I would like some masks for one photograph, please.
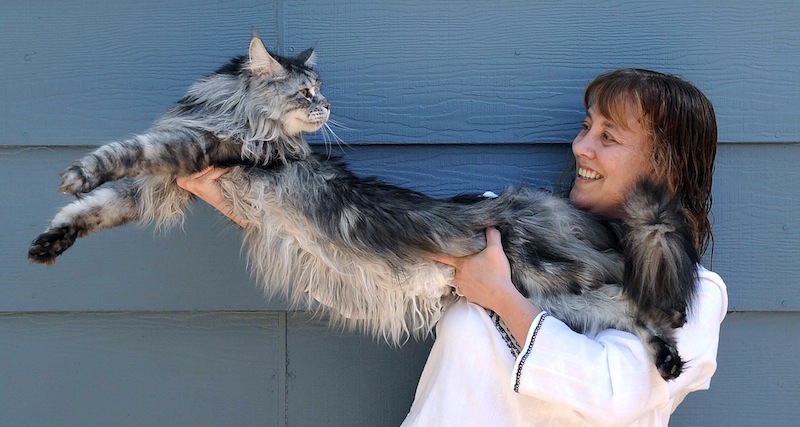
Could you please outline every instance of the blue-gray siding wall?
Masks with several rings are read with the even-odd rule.
[[[601,72],[628,65],[678,73],[699,86],[716,105],[721,139],[714,190],[715,248],[712,266],[728,283],[731,312],[722,327],[718,372],[709,391],[690,395],[674,416],[672,425],[796,425],[800,412],[800,335],[800,266],[800,171],[800,7],[796,1],[665,2],[389,1],[218,1],[67,2],[32,0],[0,4],[0,403],[0,425],[398,425],[409,407],[429,341],[395,349],[361,336],[332,331],[308,313],[290,311],[282,301],[265,301],[244,269],[237,233],[206,206],[196,205],[184,228],[163,236],[133,225],[87,237],[49,269],[27,264],[25,254],[28,243],[68,199],[56,192],[59,171],[93,146],[140,131],[177,99],[191,82],[246,49],[251,29],[258,29],[268,45],[287,55],[315,45],[334,119],[346,127],[336,131],[350,146],[342,151],[355,170],[438,196],[517,185],[550,186],[561,171],[582,117],[581,94],[586,82]]]

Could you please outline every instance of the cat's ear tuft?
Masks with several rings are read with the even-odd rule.
[[[284,74],[285,70],[268,52],[258,34],[254,30],[249,49],[250,69],[253,73],[270,77],[275,77]]]
[[[317,56],[313,48],[309,48],[297,55],[296,59],[304,64],[307,68],[312,68],[316,66]]]

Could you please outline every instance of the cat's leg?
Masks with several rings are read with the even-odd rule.
[[[121,181],[110,186],[95,190],[84,197],[62,208],[55,216],[46,230],[33,241],[28,253],[29,261],[45,264],[51,264],[55,262],[55,258],[72,246],[76,239],[100,230],[125,224],[138,218],[139,209],[136,205],[136,192],[133,186],[128,182]]]
[[[45,264],[55,263],[55,258],[73,245],[77,238],[105,229],[123,225],[132,221],[138,221],[143,223],[154,222],[160,226],[170,226],[179,223],[183,217],[184,209],[192,199],[192,195],[182,190],[171,179],[164,177],[147,177],[136,180],[123,180],[112,183],[105,187],[94,190],[84,197],[66,206],[55,216],[46,230],[33,241],[28,253],[29,261]]]
[[[684,363],[678,351],[673,329],[668,316],[654,317],[652,313],[644,313],[638,310],[635,302],[626,296],[619,285],[603,285],[579,294],[564,293],[552,295],[544,295],[539,283],[525,282],[520,284],[528,289],[533,303],[569,326],[577,332],[595,335],[604,329],[613,329],[630,332],[639,338],[650,355],[661,377],[667,380],[676,378],[681,374]]]
[[[657,370],[663,379],[668,380],[675,379],[683,372],[684,362],[679,353],[674,338],[669,333],[669,339],[665,339],[665,335],[651,335],[651,340],[650,345],[653,352]]]
[[[240,145],[222,142],[209,132],[197,132],[187,129],[165,129],[161,128],[139,135],[124,141],[114,142],[101,146],[93,152],[72,164],[61,175],[61,191],[70,194],[88,193],[105,182],[127,177],[162,175],[173,177],[197,172],[213,164],[233,163],[240,159]]]

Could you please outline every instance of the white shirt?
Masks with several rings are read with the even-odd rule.
[[[534,337],[541,315],[534,319],[525,344],[517,354],[507,342],[508,338],[485,309],[462,300],[450,307],[436,327],[437,337],[421,376],[413,404],[403,426],[596,426],[610,425],[631,426],[666,426],[671,414],[689,392],[708,389],[715,369],[720,325],[727,312],[727,289],[721,277],[699,266],[698,290],[686,324],[676,331],[679,352],[686,363],[683,373],[676,379],[664,382],[642,343],[631,333],[607,329],[592,337],[576,333],[562,322],[551,316],[545,317]],[[519,392],[513,391],[517,380]]]

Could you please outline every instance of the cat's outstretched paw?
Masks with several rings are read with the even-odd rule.
[[[676,379],[681,374],[684,366],[684,362],[681,358],[676,347],[670,344],[659,337],[654,336],[650,340],[650,344],[653,346],[654,352],[655,363],[661,377],[666,380]]]
[[[73,195],[77,195],[81,193],[88,193],[97,187],[101,184],[100,180],[85,173],[83,169],[76,164],[69,167],[61,174],[61,184],[58,191]]]
[[[55,263],[56,257],[68,249],[76,241],[76,234],[66,227],[49,229],[37,237],[32,243],[28,253],[28,259],[32,262],[49,265]]]

